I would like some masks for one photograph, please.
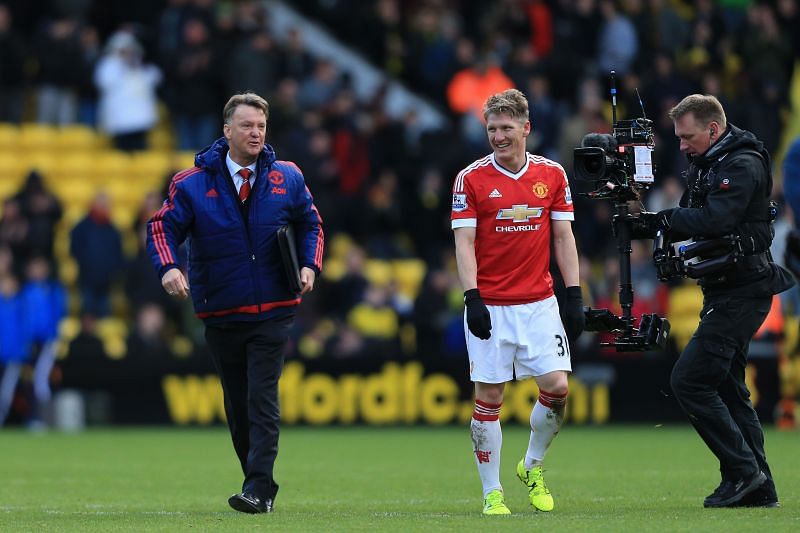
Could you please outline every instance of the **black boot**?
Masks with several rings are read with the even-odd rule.
[[[780,507],[775,486],[773,480],[768,478],[760,487],[748,494],[737,503],[734,507],[760,507],[773,508]]]
[[[759,470],[756,474],[748,477],[734,480],[723,480],[719,487],[710,495],[704,499],[704,507],[731,507],[743,500],[745,496],[751,493],[757,489],[767,481],[766,475]]]

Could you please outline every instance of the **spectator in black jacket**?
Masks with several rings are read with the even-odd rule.
[[[110,218],[110,200],[107,194],[101,193],[93,200],[89,212],[73,229],[70,235],[71,241],[70,250],[78,265],[78,283],[82,300],[82,312],[90,314],[98,318],[107,316],[111,313],[110,294],[111,285],[123,267],[122,245],[120,232],[112,225]]]
[[[22,105],[24,74],[25,48],[23,39],[12,27],[12,16],[8,7],[0,3],[0,65],[3,65],[0,69],[0,122],[10,122],[19,123],[22,118]]]
[[[174,115],[178,136],[178,149],[183,150],[198,150],[206,145],[207,140],[214,137],[219,127],[217,112],[220,91],[219,74],[215,49],[211,40],[209,29],[200,18],[192,18],[184,25],[182,42],[165,72],[167,79],[167,91],[171,111]]]
[[[46,22],[36,41],[36,55],[39,67],[37,79],[39,83],[37,118],[38,122],[59,125],[71,124],[76,121],[78,108],[77,89],[80,83],[81,69],[76,67],[82,64],[83,52],[80,40],[81,25],[75,18],[65,17]]]
[[[61,204],[57,197],[46,188],[41,174],[34,169],[29,174],[22,189],[15,197],[20,207],[22,215],[27,221],[28,226],[27,237],[27,245],[31,256],[42,256],[53,262],[53,249],[55,234],[55,226],[62,217],[63,211]]]

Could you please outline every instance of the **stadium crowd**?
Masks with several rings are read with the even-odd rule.
[[[395,118],[385,109],[386,84],[368,99],[358,98],[352,79],[331,57],[313,55],[304,42],[304,27],[292,28],[281,41],[271,32],[269,3],[255,1],[151,0],[136,2],[42,0],[0,3],[0,123],[21,128],[34,123],[63,129],[82,123],[116,150],[135,155],[160,150],[187,154],[205,147],[221,134],[220,106],[231,94],[249,89],[270,101],[269,139],[282,159],[298,162],[325,222],[327,248],[320,285],[301,308],[289,356],[301,358],[456,358],[465,356],[462,291],[455,272],[453,238],[449,225],[451,183],[459,168],[488,152],[479,110],[488,94],[514,85],[530,97],[532,129],[528,150],[560,162],[572,177],[572,152],[587,132],[609,132],[608,71],[616,70],[620,92],[618,117],[647,116],[655,121],[657,182],[642,200],[650,212],[676,205],[682,189],[682,161],[666,110],[692,92],[713,93],[723,102],[731,122],[756,134],[775,158],[776,198],[781,201],[781,159],[789,126],[800,117],[791,107],[791,84],[800,50],[800,7],[797,1],[627,0],[505,0],[494,2],[447,0],[298,1],[290,3],[384,72],[431,102],[447,116],[450,126],[438,130],[422,128],[414,112]],[[116,221],[114,200],[100,187],[76,218],[63,215],[76,207],[54,192],[48,170],[31,166],[17,189],[3,197],[0,224],[0,365],[37,360],[31,344],[41,346],[51,339],[33,337],[10,325],[26,309],[25,296],[37,282],[29,267],[46,258],[52,284],[69,293],[67,308],[50,320],[66,318],[73,327],[61,329],[62,371],[86,353],[117,358],[173,357],[198,351],[204,343],[189,308],[166,298],[143,250],[142,226],[163,200],[165,184],[177,167],[155,178],[162,186],[143,191],[133,214],[123,225]],[[584,298],[591,306],[615,308],[618,288],[618,258],[611,231],[611,205],[576,197],[575,234],[581,256]],[[701,297],[691,284],[671,286],[657,283],[647,242],[635,241],[631,261],[636,297],[634,315],[652,311],[671,318],[680,344],[682,319],[695,320]],[[583,336],[575,360],[603,360],[617,355],[598,348],[598,336]],[[776,259],[792,220],[785,213],[776,224]]]

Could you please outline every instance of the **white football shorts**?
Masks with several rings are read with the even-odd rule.
[[[539,376],[555,371],[571,371],[570,349],[563,325],[560,318],[558,304],[554,295],[544,300],[527,304],[498,306],[487,305],[491,318],[492,329],[490,339],[482,340],[474,336],[467,327],[465,313],[464,326],[470,365],[470,378],[472,382],[493,383],[503,383],[513,380]]]

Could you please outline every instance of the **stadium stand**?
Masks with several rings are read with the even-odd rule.
[[[132,262],[138,251],[145,198],[154,191],[162,198],[167,181],[176,170],[194,166],[194,151],[179,151],[171,110],[179,98],[174,79],[177,44],[169,41],[163,27],[199,17],[211,25],[214,50],[231,51],[259,31],[275,38],[263,59],[276,75],[265,96],[273,103],[269,138],[280,158],[298,161],[325,220],[327,247],[319,292],[304,312],[316,320],[300,320],[291,357],[327,357],[333,336],[349,322],[356,334],[378,335],[400,345],[402,336],[413,338],[413,321],[408,320],[431,272],[448,271],[446,315],[458,321],[461,311],[448,222],[450,181],[460,167],[487,152],[481,125],[463,114],[447,107],[446,85],[459,70],[474,67],[489,54],[505,78],[528,94],[534,77],[547,79],[546,94],[561,120],[548,129],[551,139],[531,136],[530,151],[545,149],[567,155],[588,128],[610,122],[605,93],[606,74],[596,68],[600,53],[593,40],[604,28],[596,2],[532,2],[544,10],[531,19],[525,1],[493,2],[436,1],[407,3],[391,0],[400,18],[390,22],[375,1],[363,2],[344,19],[335,2],[238,2],[230,4],[187,0],[141,20],[122,20],[119,13],[88,9],[76,14],[12,12],[23,35],[34,35],[56,17],[69,18],[81,27],[100,33],[101,47],[120,26],[134,27],[149,59],[164,71],[158,124],[147,133],[147,150],[126,152],[113,149],[108,135],[95,126],[97,97],[91,74],[97,46],[69,66],[78,81],[62,91],[80,104],[72,122],[58,125],[36,121],[41,89],[46,83],[36,66],[41,60],[31,46],[22,123],[0,122],[0,200],[14,199],[32,170],[38,170],[63,207],[52,252],[59,276],[70,292],[70,316],[62,323],[61,355],[81,330],[76,265],[69,252],[69,234],[100,189],[111,195],[113,224],[122,234],[126,259]],[[764,95],[765,83],[749,73],[755,68],[748,49],[765,33],[736,7],[715,7],[713,17],[695,10],[690,2],[625,2],[619,15],[633,21],[638,44],[630,71],[622,77],[621,109],[638,109],[629,88],[641,88],[648,116],[660,118],[681,89],[700,90],[704,71],[718,77],[733,122],[758,134],[771,126],[764,116],[748,112],[747,103]],[[798,16],[781,11],[783,3],[754,3],[747,8],[776,21],[780,38],[789,43],[790,56],[769,72],[785,80],[778,95],[781,135],[774,166],[779,169],[783,147],[800,132],[800,96]],[[304,109],[297,107],[298,90],[311,74],[287,59],[289,29],[299,29],[310,63],[335,58],[337,87],[329,101]],[[608,215],[607,206],[583,202],[578,209],[575,232],[597,279],[603,277],[605,261],[616,253],[611,236],[596,234]],[[113,315],[98,322],[95,328],[109,357],[124,358],[134,311],[123,289],[124,277],[112,289]],[[671,289],[667,313],[678,348],[684,345],[696,324],[699,301],[696,286],[682,285]],[[354,245],[363,249],[365,283],[344,309],[335,288],[348,274],[347,256]],[[168,312],[165,334],[185,351],[201,348],[202,340],[193,334],[189,309]],[[669,124],[658,126],[657,162],[661,175],[679,176],[682,169]],[[430,166],[445,177],[433,193],[432,223],[412,233],[412,219],[421,211],[423,170]],[[369,192],[386,169],[396,174],[398,186],[386,193],[384,210],[365,215]],[[674,60],[675,77],[658,84],[653,58],[665,52]],[[371,287],[385,291],[380,322],[366,311]],[[222,85],[213,87],[220,108],[231,90],[249,89]],[[230,78],[225,55],[210,57],[223,78]],[[363,182],[346,182],[351,170],[344,162],[360,166]],[[699,44],[689,37],[709,27],[714,39]],[[344,116],[336,110],[353,93],[357,98]],[[537,24],[546,24],[550,43],[540,43]],[[786,327],[797,328],[796,310],[787,313]],[[350,31],[374,24],[391,32]],[[600,359],[595,338],[585,350]],[[487,29],[493,26],[507,28],[502,39]],[[605,297],[613,302],[617,288],[610,286]],[[447,321],[434,323],[444,337]],[[401,215],[397,232],[391,208]],[[688,37],[682,42],[669,41],[681,32]],[[543,126],[532,116],[534,133]],[[587,49],[585,56],[569,55]]]

